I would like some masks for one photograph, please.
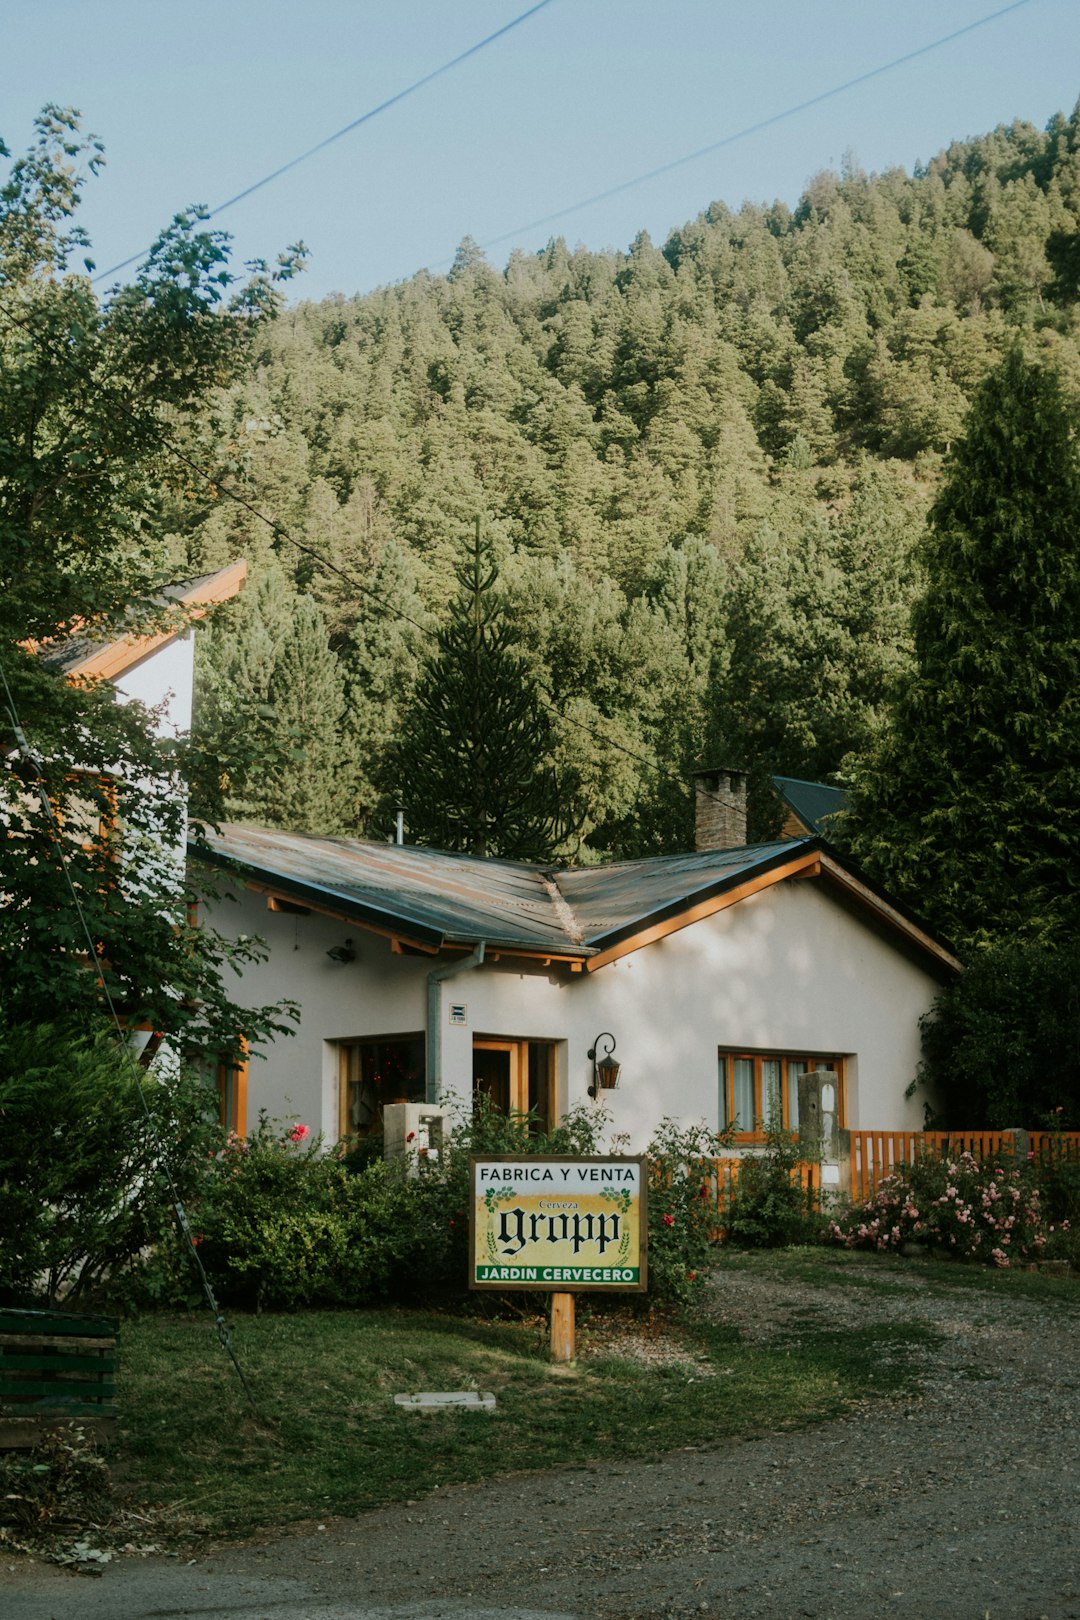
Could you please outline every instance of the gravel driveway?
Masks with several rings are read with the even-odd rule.
[[[166,1560],[121,1561],[94,1582],[41,1566],[0,1573],[0,1611],[7,1620],[142,1620],[151,1615],[247,1616],[249,1620],[569,1620],[651,1620],[661,1616],[832,1620],[1038,1620],[1080,1620],[1080,1298],[1048,1301],[933,1285],[918,1263],[882,1269],[857,1260],[828,1288],[722,1267],[711,1282],[705,1309],[755,1339],[798,1330],[798,1322],[825,1311],[835,1326],[918,1319],[943,1335],[917,1395],[867,1403],[837,1420],[799,1432],[777,1430],[739,1443],[681,1451],[656,1461],[514,1476],[482,1485],[447,1488],[417,1504],[388,1508],[254,1545],[213,1550],[189,1566]],[[862,1286],[886,1277],[891,1289]]]

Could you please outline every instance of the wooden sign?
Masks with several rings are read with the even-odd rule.
[[[547,1290],[559,1293],[585,1291],[645,1291],[647,1287],[646,1173],[644,1157],[474,1157],[470,1161],[470,1288]]]

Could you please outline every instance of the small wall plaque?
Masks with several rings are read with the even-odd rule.
[[[468,1020],[468,1013],[467,1004],[459,1003],[450,1003],[449,1008],[449,1025],[454,1026],[467,1026]]]

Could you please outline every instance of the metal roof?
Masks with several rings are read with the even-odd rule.
[[[842,789],[815,782],[773,775],[771,782],[787,806],[811,832],[823,837],[829,837],[829,821],[831,817],[843,811],[847,804],[847,793]]]
[[[767,844],[649,858],[590,868],[570,868],[555,874],[558,886],[579,922],[583,938],[597,951],[638,930],[733,886],[753,874],[762,874],[806,845],[807,840],[786,840]]]
[[[192,852],[217,864],[235,863],[243,877],[280,893],[430,947],[486,941],[489,947],[585,958],[651,922],[676,913],[756,873],[764,873],[809,843],[805,840],[624,862],[600,867],[549,871],[522,863],[478,858],[429,849],[230,825],[206,834]]]

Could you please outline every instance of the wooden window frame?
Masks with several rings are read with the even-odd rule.
[[[240,1037],[240,1055],[234,1060],[219,1064],[217,1070],[217,1083],[219,1103],[219,1120],[222,1128],[240,1137],[246,1137],[248,1086],[248,1047],[246,1038]]]
[[[754,1111],[754,1127],[748,1131],[735,1131],[733,1139],[736,1144],[763,1143],[766,1139],[763,1076],[763,1065],[767,1062],[780,1062],[781,1129],[786,1130],[798,1129],[790,1123],[789,1064],[805,1064],[808,1070],[827,1068],[837,1074],[837,1123],[842,1129],[846,1124],[846,1059],[840,1054],[720,1047],[718,1051],[721,1103],[721,1125],[724,1129],[736,1118],[735,1095],[735,1064],[739,1059],[753,1063]]]
[[[358,1036],[337,1040],[338,1105],[338,1141],[356,1140],[356,1135],[349,1117],[349,1083],[350,1052],[360,1047],[371,1045],[418,1042],[423,1046],[426,1038],[423,1031],[409,1031],[384,1034]],[[385,1103],[394,1099],[383,1097],[379,1105],[380,1112]],[[425,1101],[422,1095],[415,1101]]]
[[[504,1051],[510,1053],[509,1115],[526,1115],[529,1111],[529,1054],[532,1047],[545,1049],[548,1065],[546,1080],[548,1105],[546,1118],[538,1122],[540,1131],[552,1130],[558,1121],[558,1104],[557,1081],[558,1069],[556,1041],[478,1035],[473,1038],[473,1051]]]

